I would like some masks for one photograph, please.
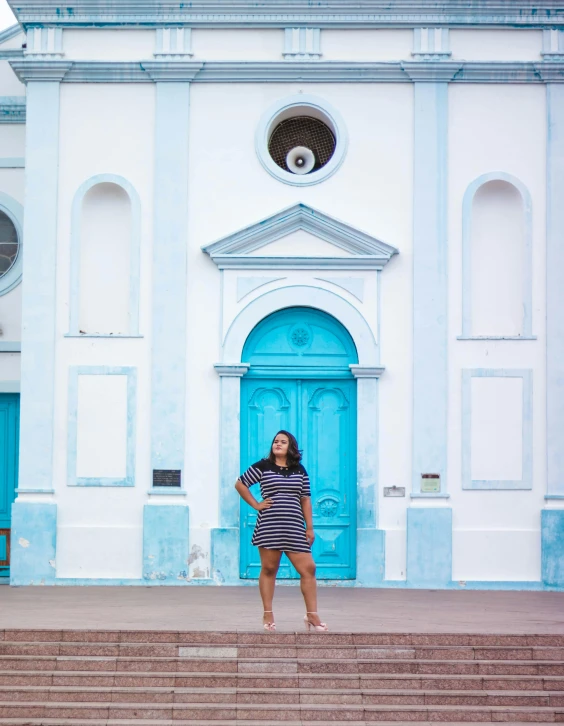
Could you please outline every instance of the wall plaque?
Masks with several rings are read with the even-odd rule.
[[[430,474],[421,474],[421,493],[440,493],[440,474]]]
[[[393,487],[384,487],[384,497],[405,497],[405,487],[391,486]]]
[[[181,470],[153,470],[153,487],[181,487]]]

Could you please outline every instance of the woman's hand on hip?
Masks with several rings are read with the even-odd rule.
[[[305,533],[306,539],[306,540],[310,546],[312,545],[315,539],[314,529],[306,529]]]
[[[254,508],[258,511],[262,511],[269,508],[273,505],[273,503],[272,499],[265,499],[262,501],[257,503],[257,506]]]

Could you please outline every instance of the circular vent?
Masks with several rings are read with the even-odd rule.
[[[336,140],[334,134],[328,126],[318,119],[306,116],[296,116],[282,121],[275,127],[271,135],[268,148],[271,158],[281,168],[292,173],[300,173],[297,169],[288,167],[288,156],[292,150],[300,147],[312,152],[315,160],[313,166],[307,173],[315,171],[325,166],[334,154],[336,146]]]

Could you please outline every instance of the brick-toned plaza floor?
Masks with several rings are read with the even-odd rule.
[[[1,586],[0,591],[0,629],[17,628],[196,630],[255,630],[261,627],[262,610],[257,587],[17,587]],[[501,633],[524,634],[564,633],[564,593],[555,592],[479,591],[319,588],[319,612],[332,631],[405,633]],[[301,630],[304,609],[299,587],[278,587],[275,597],[274,608],[278,630],[292,631]]]

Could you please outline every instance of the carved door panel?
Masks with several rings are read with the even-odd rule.
[[[355,577],[356,544],[356,390],[354,381],[343,380],[243,379],[242,384],[241,417],[241,463],[243,469],[267,454],[273,437],[280,428],[294,432],[304,453],[303,462],[310,476],[312,491],[312,503],[316,536],[313,551],[319,579],[351,579]],[[241,578],[257,578],[260,572],[260,561],[257,549],[250,544],[257,513],[242,502],[241,517]],[[282,578],[296,578],[297,574],[284,556],[279,574]],[[259,499],[258,486],[252,493]]]
[[[10,535],[11,509],[15,496],[15,492],[17,485],[18,463],[19,415],[19,394],[0,394],[0,577],[9,575],[10,555]]]
[[[241,416],[241,467],[243,471],[251,464],[267,456],[274,436],[280,429],[295,431],[297,416],[297,387],[293,380],[275,380],[249,379],[242,381]],[[241,536],[240,573],[242,578],[258,578],[260,571],[260,559],[258,549],[250,544],[258,513],[241,500]],[[298,576],[284,556],[279,573],[280,577],[286,578]],[[251,491],[257,500],[261,500],[259,485],[255,485]]]

